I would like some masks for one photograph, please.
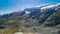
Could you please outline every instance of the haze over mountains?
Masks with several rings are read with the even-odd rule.
[[[47,32],[45,34],[48,34],[49,31],[49,34],[54,34],[55,32],[56,34],[60,34],[60,3],[54,5],[45,5],[45,6],[40,6],[40,7],[25,8],[26,9],[20,10],[20,11],[13,12],[9,14],[7,14],[0,16],[0,23],[1,25],[0,25],[0,29],[4,29],[4,28],[13,28],[13,27],[19,27],[22,28],[22,27],[26,27],[28,29],[28,31],[34,31],[37,30],[36,32],[45,32],[45,29]],[[23,31],[24,31],[24,28],[23,28]],[[55,30],[57,30],[57,32]],[[52,30],[53,32],[51,32]],[[22,29],[21,29],[22,32]],[[38,27],[36,28],[36,27]],[[48,31],[47,30],[48,29]],[[40,30],[42,30],[40,31]],[[11,27],[12,26],[12,27]],[[48,28],[47,28],[48,27]],[[41,28],[41,29],[40,29]],[[47,28],[47,29],[46,28]],[[52,28],[52,29],[51,29]],[[43,34],[44,34],[44,33]]]

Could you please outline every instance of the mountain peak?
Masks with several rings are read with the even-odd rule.
[[[60,6],[60,3],[59,3],[57,4],[56,5],[56,6]]]
[[[43,7],[40,9],[44,9],[54,7],[56,5],[51,5],[49,6]]]

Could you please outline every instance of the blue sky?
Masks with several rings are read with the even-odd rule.
[[[33,7],[45,4],[53,4],[60,3],[60,0],[0,0],[0,14],[4,14],[8,13],[19,10],[22,8],[31,7]]]

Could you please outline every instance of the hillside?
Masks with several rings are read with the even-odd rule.
[[[8,34],[7,32],[10,32],[10,34],[12,33],[12,34],[16,32],[21,31],[21,32],[39,32],[43,34],[48,34],[49,31],[49,34],[55,34],[56,33],[56,34],[60,34],[60,4],[56,4],[56,5],[47,5],[47,6],[42,6],[42,7],[35,7],[35,8],[26,8],[24,10],[20,11],[13,12],[9,14],[5,14],[5,15],[0,16],[0,32],[4,34]],[[6,31],[6,32],[5,32]]]

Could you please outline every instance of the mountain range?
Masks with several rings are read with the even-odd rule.
[[[39,15],[42,13],[47,12],[51,12],[49,11],[54,12],[51,10],[58,10],[60,6],[60,3],[59,3],[55,5],[47,5],[38,7],[26,8],[21,11],[22,10],[13,12],[12,13],[3,15],[2,17],[4,17],[8,18],[15,15],[16,16],[22,16],[20,17],[25,16],[30,15],[27,17],[34,17],[32,16],[36,17],[39,13]],[[27,12],[27,13],[26,14],[26,12]],[[30,12],[30,13],[29,14],[29,12]]]
[[[7,27],[12,27],[10,26],[14,27],[18,27],[18,26],[22,28],[23,27],[31,27],[38,26],[51,27],[56,27],[60,28],[60,26],[57,25],[60,25],[60,3],[53,5],[47,5],[38,7],[26,8],[22,10],[13,12],[9,14],[5,14],[1,16],[0,17],[0,27],[1,25],[0,29]]]

